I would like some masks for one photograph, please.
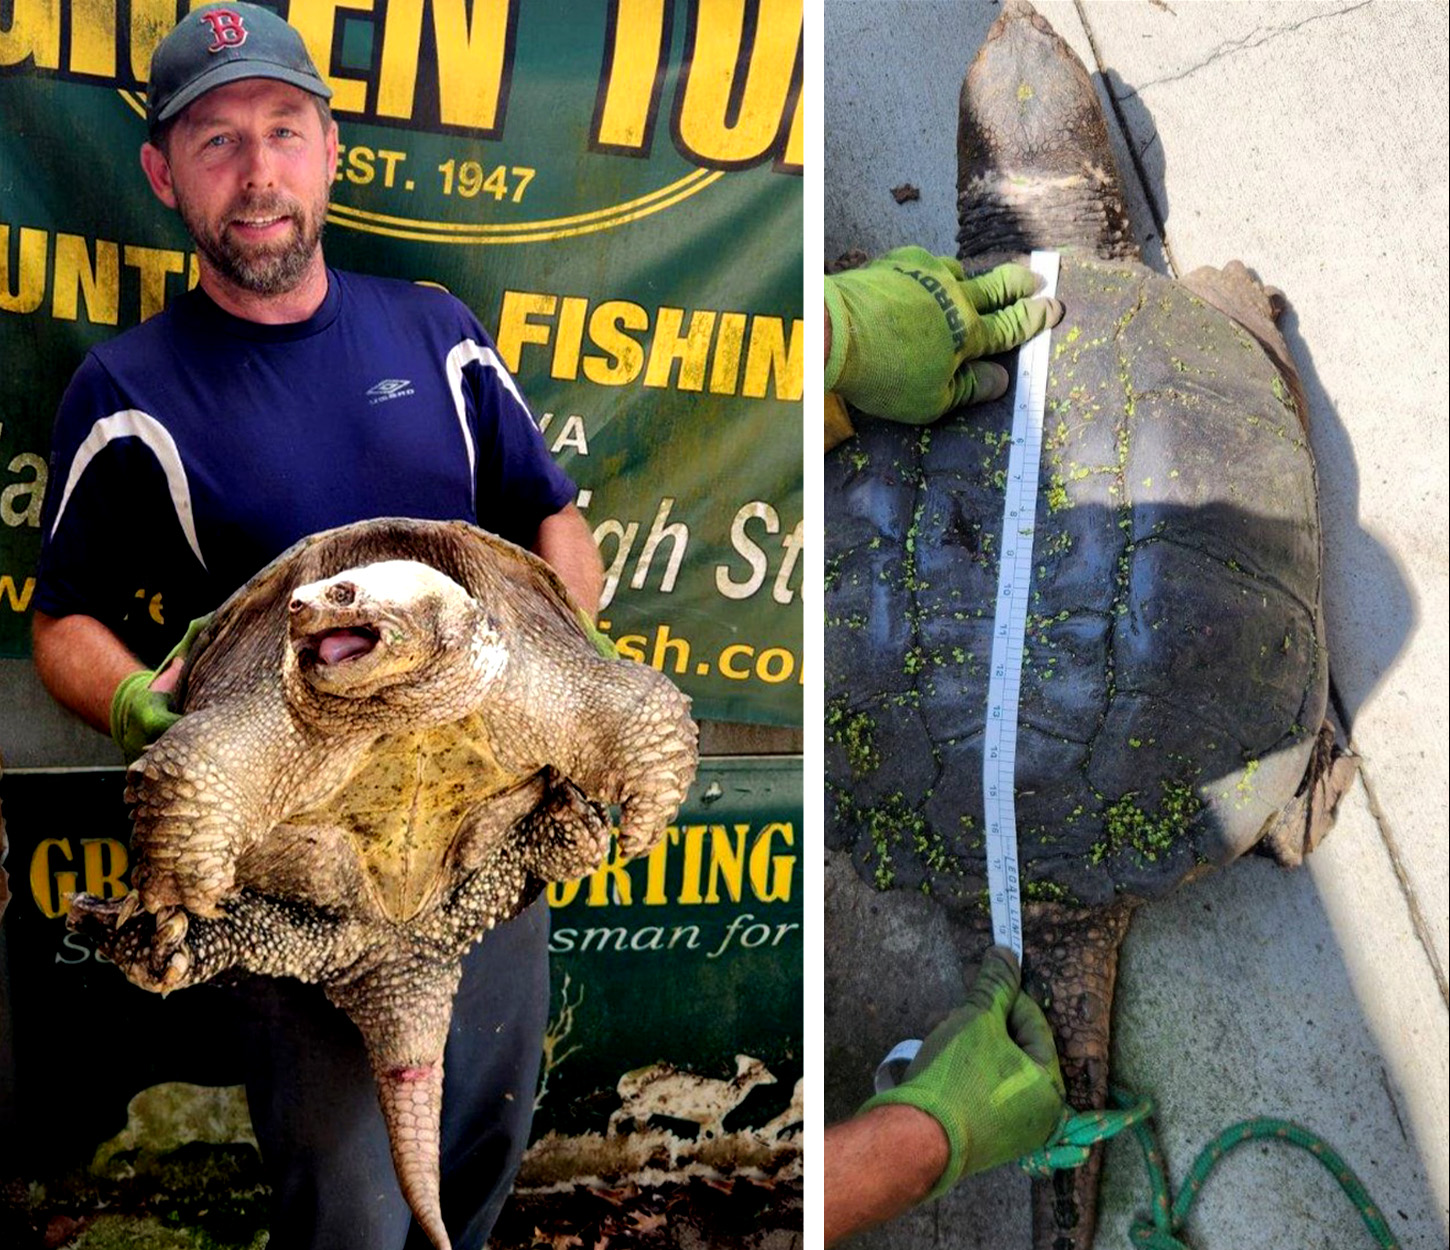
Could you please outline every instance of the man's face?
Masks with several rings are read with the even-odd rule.
[[[189,106],[171,129],[164,156],[147,144],[142,161],[156,195],[178,211],[204,258],[222,278],[242,289],[263,296],[288,293],[300,283],[318,251],[337,154],[336,125],[324,128],[314,98],[294,86],[268,79],[247,79],[212,90]]]

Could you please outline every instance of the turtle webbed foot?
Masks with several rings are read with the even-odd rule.
[[[576,785],[550,767],[546,770],[548,790],[543,800],[519,820],[514,829],[522,866],[529,872],[546,881],[570,880],[595,871],[607,856],[610,832],[607,809],[601,804],[591,801]]]
[[[86,894],[77,895],[72,901],[67,923],[71,929],[92,939],[100,952],[117,965],[134,984],[155,992],[166,993],[206,978],[197,975],[196,961],[187,941],[191,922],[184,908],[164,906],[153,915],[139,907],[139,896],[133,891],[122,898],[105,900]]]

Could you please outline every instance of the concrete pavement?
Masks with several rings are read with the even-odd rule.
[[[1150,265],[1173,273],[1239,258],[1289,295],[1284,331],[1303,375],[1320,478],[1327,569],[1325,590],[1336,706],[1362,759],[1361,775],[1325,845],[1295,874],[1253,858],[1138,913],[1122,952],[1114,1028],[1115,1079],[1155,1096],[1171,1175],[1180,1180],[1200,1145],[1237,1118],[1276,1114],[1320,1130],[1359,1172],[1407,1248],[1447,1244],[1447,1072],[1450,915],[1446,737],[1447,191],[1446,6],[1376,1],[1256,4],[1087,0],[1037,4],[1088,65],[1106,102],[1136,226]],[[956,88],[999,7],[988,3],[830,1],[825,12],[825,259],[855,247],[874,253],[908,242],[954,253]],[[827,867],[827,1119],[839,1118],[865,1097],[880,1042],[919,1033],[960,995],[959,938],[925,899],[867,891],[848,864]],[[1334,1184],[1298,1152],[1253,1149],[1231,1158],[1210,1183],[1189,1227],[1197,1250],[1244,1245],[1351,1247],[1370,1240]],[[979,1246],[1008,1250],[1029,1244],[1026,1180],[1004,1169],[857,1241],[866,1247]],[[1147,1205],[1143,1166],[1128,1141],[1110,1150],[1097,1245],[1126,1246],[1128,1220]],[[897,205],[889,191],[905,182],[920,187],[921,200]]]

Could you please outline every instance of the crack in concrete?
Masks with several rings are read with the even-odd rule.
[[[1325,13],[1316,13],[1296,23],[1267,29],[1260,27],[1239,39],[1229,41],[1221,45],[1200,62],[1177,74],[1143,83],[1135,90],[1139,95],[1149,87],[1182,81],[1217,61],[1237,52],[1252,50],[1284,35],[1290,34],[1309,24],[1331,18],[1342,16],[1369,5],[1374,0],[1361,0],[1357,4]]]
[[[1426,922],[1418,896],[1410,880],[1389,822],[1379,802],[1369,774],[1369,760],[1361,753],[1359,776],[1364,788],[1367,802],[1389,857],[1405,901],[1414,933],[1424,952],[1436,981],[1441,998],[1450,1008],[1450,987],[1447,983],[1446,973],[1435,952],[1433,937]],[[1351,739],[1351,747],[1356,749]]]
[[[1234,52],[1252,50],[1271,40],[1298,30],[1309,23],[1342,16],[1371,4],[1375,0],[1367,0],[1325,13],[1318,13],[1292,24],[1265,31],[1261,28],[1233,43],[1223,45],[1203,61],[1177,75],[1153,80],[1136,88],[1124,85],[1123,96],[1114,92],[1083,0],[1074,0],[1074,8],[1092,54],[1097,73],[1106,88],[1112,111],[1153,222],[1170,276],[1176,279],[1181,275],[1166,229],[1166,214],[1153,193],[1152,184],[1143,165],[1143,157],[1158,137],[1156,131],[1139,147],[1122,109],[1123,100],[1139,95],[1148,87],[1179,81]],[[1250,43],[1256,34],[1262,37]]]
[[[1399,1108],[1398,1103],[1387,1073],[1385,1066],[1380,1064],[1380,1083],[1385,1092],[1398,1127],[1404,1141],[1408,1144],[1413,1145],[1413,1140],[1407,1130]]]

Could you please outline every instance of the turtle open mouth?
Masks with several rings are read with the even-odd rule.
[[[312,658],[317,665],[330,666],[341,664],[372,652],[379,641],[379,632],[368,625],[326,630],[307,635],[300,642],[297,649],[300,658]]]

